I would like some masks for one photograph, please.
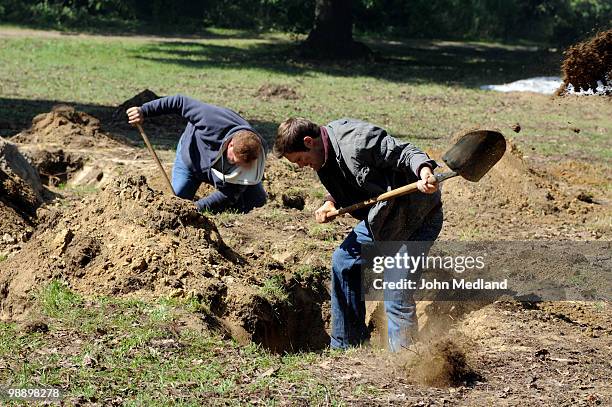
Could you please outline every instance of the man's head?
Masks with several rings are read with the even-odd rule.
[[[318,171],[323,165],[325,161],[325,152],[323,142],[320,136],[320,126],[303,118],[289,118],[280,124],[277,133],[274,149],[276,157],[284,157],[301,167],[310,166],[313,170]]]
[[[233,135],[228,144],[227,151],[227,157],[231,164],[235,164],[244,167],[249,167],[259,156],[261,149],[261,142],[258,136],[253,132],[246,130],[242,130]]]

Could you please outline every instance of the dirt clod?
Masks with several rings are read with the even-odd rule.
[[[282,200],[283,206],[290,208],[294,208],[299,210],[303,210],[305,205],[305,197],[301,194],[289,194],[285,193],[281,196]]]

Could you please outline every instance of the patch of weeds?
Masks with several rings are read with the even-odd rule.
[[[210,304],[197,296],[193,295],[189,295],[188,297],[184,299],[184,305],[187,310],[193,313],[199,313],[209,315],[213,314],[210,308]]]
[[[224,225],[224,226],[233,224],[238,218],[243,215],[242,213],[237,210],[233,209],[229,209],[219,213],[215,214],[207,211],[203,212],[206,216],[213,219],[219,223]]]
[[[318,280],[322,277],[325,277],[327,273],[327,269],[325,267],[308,265],[300,265],[300,267],[296,270],[294,274],[294,278],[298,281],[307,283],[312,282]]]
[[[327,194],[326,190],[321,187],[317,187],[319,188],[313,188],[309,191],[309,195],[314,199],[320,200],[322,205],[323,198],[324,199]]]
[[[606,305],[603,301],[599,301],[594,304],[595,311],[601,312],[605,311]]]
[[[314,238],[321,240],[329,241],[333,241],[335,237],[335,232],[333,224],[325,223],[327,224],[316,224],[310,227],[308,231],[308,235]]]
[[[67,193],[71,193],[79,197],[83,197],[83,196],[95,193],[99,191],[98,187],[91,185],[69,185],[65,183],[61,183],[57,185],[57,190],[63,191]]]
[[[469,229],[460,231],[459,234],[459,240],[462,241],[469,241],[477,239],[483,235],[482,231],[477,228],[473,228],[475,229]]]
[[[285,168],[286,169],[293,171],[291,172],[296,172],[300,171],[299,167],[295,164],[292,163],[285,159],[283,159],[280,161]]]
[[[8,257],[8,256],[4,254],[0,254],[0,262],[5,261]]]
[[[302,188],[296,187],[289,187],[283,192],[288,195],[297,195],[304,196],[304,191]]]
[[[354,396],[358,397],[369,396],[376,396],[382,393],[381,392],[376,386],[365,384],[360,384],[356,386],[355,387],[352,392]]]
[[[4,355],[13,352],[17,347],[17,342],[19,342],[15,340],[16,336],[17,338],[16,325],[13,323],[0,322],[0,355]]]
[[[582,286],[586,284],[587,278],[585,275],[581,274],[577,271],[575,274],[568,279],[568,282],[576,286]]]
[[[165,301],[161,301],[150,309],[146,311],[150,318],[152,322],[162,322],[174,320],[173,319],[172,305],[165,302]]]
[[[272,208],[271,210],[263,212],[263,213],[259,215],[259,218],[265,221],[278,222],[283,222],[289,218],[290,216],[289,214],[278,208]]]
[[[82,298],[78,295],[72,292],[65,283],[54,279],[52,282],[42,289],[38,297],[38,300],[41,305],[44,312],[47,316],[58,318],[64,316],[68,313],[72,313],[76,309],[81,307],[83,302]]]
[[[271,277],[264,280],[260,290],[261,295],[271,303],[281,303],[287,301],[288,297],[288,294],[284,286],[284,277],[280,275],[276,275]]]

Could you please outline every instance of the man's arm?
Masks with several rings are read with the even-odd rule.
[[[395,170],[407,173],[410,172],[419,179],[418,189],[422,192],[427,193],[432,193],[437,190],[437,186],[427,181],[429,177],[433,175],[433,170],[437,167],[437,163],[433,160],[425,153],[415,146],[410,143],[401,143],[396,139],[388,134],[384,129],[374,126],[367,131],[364,147],[358,151],[358,155],[357,160],[371,167]]]
[[[225,187],[222,192],[218,190],[198,200],[195,204],[198,211],[208,211],[214,213],[220,212],[233,206],[237,203],[240,196],[244,191],[246,187],[238,185],[230,185]]]
[[[201,102],[197,100],[181,95],[175,95],[154,100],[146,103],[139,107],[133,107],[127,110],[128,118],[129,123],[142,123],[145,117],[152,117],[167,114],[176,114],[180,115],[196,126],[205,124],[208,119],[222,108]]]

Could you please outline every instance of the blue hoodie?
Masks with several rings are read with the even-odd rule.
[[[174,95],[151,101],[142,105],[141,110],[144,117],[156,116],[166,114],[178,114],[189,121],[181,137],[181,159],[191,171],[202,173],[209,171],[221,152],[224,142],[237,132],[241,130],[253,131],[260,139],[265,150],[266,145],[263,139],[251,126],[248,122],[235,112],[229,109],[209,104],[181,95]]]
[[[218,159],[223,157],[223,150],[230,138],[237,132],[241,130],[249,130],[260,138],[262,146],[261,159],[258,158],[257,177],[260,183],[265,163],[265,151],[266,145],[262,137],[251,127],[249,123],[235,112],[229,109],[209,104],[181,95],[177,95],[161,98],[141,105],[141,111],[144,117],[148,117],[176,113],[189,121],[181,137],[179,154],[183,162],[192,172],[203,174],[216,172],[213,166]],[[222,191],[218,190],[197,201],[196,206],[199,211],[206,210],[218,211],[223,210],[234,205],[250,183],[236,182],[235,172],[227,175],[234,178],[234,181],[227,181],[233,185],[226,184]],[[225,174],[221,174],[223,180],[225,181]]]

